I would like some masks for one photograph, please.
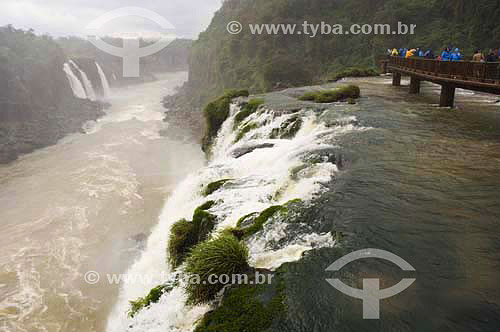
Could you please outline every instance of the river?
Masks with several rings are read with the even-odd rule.
[[[171,93],[187,79],[187,73],[164,74],[157,82],[114,89],[111,99],[112,106],[98,122],[85,125],[87,134],[71,134],[55,145],[24,156],[12,163],[0,167],[0,241],[2,245],[0,259],[0,331],[103,331],[106,319],[118,292],[118,286],[102,282],[92,285],[87,284],[82,276],[88,271],[95,271],[101,274],[122,272],[137,256],[157,219],[165,199],[180,180],[204,164],[204,157],[197,143],[184,139],[174,140],[159,136],[158,132],[167,126],[163,121],[162,97]]]
[[[0,169],[0,190],[2,247],[0,285],[1,302],[0,320],[6,331],[78,331],[141,332],[190,331],[210,306],[187,307],[182,287],[176,287],[133,317],[127,317],[128,301],[145,295],[163,280],[116,285],[101,281],[93,286],[82,281],[84,272],[146,274],[174,273],[166,263],[166,250],[170,226],[181,218],[191,219],[195,208],[210,199],[215,202],[209,211],[217,217],[217,231],[236,224],[239,217],[299,198],[304,205],[303,210],[269,222],[247,242],[251,266],[281,270],[288,314],[270,327],[269,331],[498,331],[500,327],[500,236],[498,230],[500,215],[500,113],[497,97],[458,90],[456,109],[438,108],[439,90],[435,85],[423,83],[421,96],[409,95],[407,89],[392,87],[390,77],[350,79],[361,87],[362,97],[356,105],[338,104],[324,106],[324,113],[294,98],[305,91],[292,89],[264,95],[266,108],[249,116],[241,125],[234,124],[238,108],[233,105],[213,148],[213,158],[206,164],[197,144],[188,140],[174,141],[157,136],[163,125],[160,98],[185,79],[185,74],[171,74],[166,80],[116,91],[111,110],[97,124],[89,125],[87,135],[72,135],[54,146],[31,154]],[[335,274],[324,270],[337,259],[350,252],[367,248],[383,249],[399,255],[417,270],[407,274],[386,261],[367,260],[346,266],[337,276],[353,287],[361,288],[362,278],[381,278],[381,288],[389,287],[408,275],[417,279],[406,291],[380,303],[381,320],[362,320],[362,302],[342,294],[325,282]],[[279,136],[281,129],[301,117],[300,129],[291,137]],[[219,179],[229,179],[223,187],[205,197],[201,188]],[[242,154],[242,148],[254,146]]]

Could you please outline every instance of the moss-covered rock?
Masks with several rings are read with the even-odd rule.
[[[243,273],[249,270],[248,260],[249,258],[248,248],[235,237],[227,234],[223,234],[212,240],[203,242],[194,247],[186,260],[186,264],[185,271],[190,281],[186,284],[187,304],[192,305],[207,303],[213,300],[217,294],[225,285],[221,283],[214,283],[212,279],[208,279],[212,275],[226,275],[230,276]]]
[[[278,214],[287,214],[291,208],[296,208],[296,205],[302,204],[302,200],[296,199],[288,202],[283,205],[272,206],[266,209],[261,212],[255,212],[244,216],[239,219],[237,223],[237,228],[241,231],[242,235],[242,239],[246,239],[250,237],[260,231],[263,230],[264,226],[270,219]]]
[[[358,86],[352,85],[348,85],[333,90],[321,91],[309,92],[305,94],[301,97],[299,99],[303,101],[312,101],[318,103],[329,103],[348,100],[346,99],[350,98],[354,99],[360,97],[360,90]]]
[[[207,239],[209,235],[215,227],[216,216],[206,211],[216,202],[208,201],[196,209],[193,215],[193,220],[191,221],[184,219],[179,220],[171,227],[168,248],[168,260],[173,269],[182,264],[190,250],[197,244]]]
[[[303,121],[299,116],[295,116],[283,122],[279,128],[274,128],[271,133],[270,138],[275,139],[275,138],[286,139],[290,139],[294,137],[301,128],[303,123]]]
[[[217,133],[224,122],[228,117],[230,112],[230,106],[232,98],[241,97],[248,97],[250,93],[246,90],[229,90],[224,95],[209,103],[207,105],[204,110],[204,114],[206,122],[206,133],[203,139],[202,143],[202,147],[203,151],[208,152],[209,148],[217,134]]]
[[[263,104],[264,104],[264,99],[250,99],[243,107],[240,112],[236,114],[235,119],[235,125],[234,123],[235,128],[244,120],[249,116],[257,111],[259,107]]]
[[[242,229],[243,233],[243,238],[247,238],[260,231],[261,231],[269,219],[279,212],[282,212],[286,210],[285,206],[278,205],[276,206],[272,206],[266,209],[260,213],[257,217],[253,219],[253,222],[249,226]],[[239,224],[243,225],[243,222]]]
[[[270,328],[273,322],[283,316],[286,312],[286,299],[284,283],[276,279],[272,279],[271,283],[262,285],[250,284],[229,288],[224,294],[223,298],[219,306],[214,310],[206,314],[196,327],[194,332],[260,332],[265,331]]]
[[[238,133],[235,140],[235,143],[239,141],[249,132],[254,129],[258,128],[258,125],[254,123],[250,123],[243,127]]]
[[[157,286],[151,289],[147,296],[139,298],[134,301],[129,301],[130,306],[131,306],[128,312],[128,317],[133,317],[141,310],[149,306],[153,303],[157,303],[163,294],[170,292],[174,287],[178,286],[178,281],[176,281]]]
[[[181,219],[172,226],[170,230],[170,235],[168,247],[168,258],[170,265],[174,268],[178,267],[184,260],[189,250],[196,242],[193,235],[194,231],[193,223],[185,219]]]
[[[223,185],[229,181],[231,181],[231,179],[223,179],[221,180],[220,180],[210,183],[204,188],[203,193],[204,196],[207,196],[215,192],[220,189]]]

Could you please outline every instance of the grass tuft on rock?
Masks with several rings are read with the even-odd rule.
[[[318,91],[305,93],[302,97],[298,98],[303,101],[310,101],[318,103],[329,103],[341,101],[344,101],[350,98],[353,99],[360,97],[360,90],[358,86],[352,85],[348,85],[336,89],[324,91]]]
[[[226,182],[231,181],[231,179],[221,179],[223,180],[216,181],[208,184],[203,191],[203,195],[206,196],[207,196],[219,190]]]
[[[285,207],[280,205],[272,206],[266,209],[260,213],[258,217],[256,217],[251,226],[243,229],[243,238],[247,238],[260,231],[263,229],[265,223],[272,217],[279,212],[287,211]]]
[[[245,104],[240,112],[236,114],[235,119],[235,125],[234,123],[235,128],[244,120],[249,116],[257,111],[259,107],[263,104],[264,104],[264,99],[252,99],[246,104]]]
[[[233,98],[240,97],[248,97],[249,93],[248,90],[231,90],[226,92],[223,96],[219,97],[211,102],[207,104],[204,110],[204,115],[206,122],[206,133],[203,139],[202,143],[202,147],[203,151],[208,152],[209,149],[220,128],[224,122],[228,118],[230,111],[230,105]]]
[[[194,227],[193,223],[185,219],[181,219],[174,224],[171,228],[168,249],[168,259],[171,266],[175,268],[182,264],[190,248],[196,243],[193,235],[194,231]]]
[[[257,128],[258,126],[257,124],[251,123],[249,124],[248,124],[239,131],[236,137],[235,142],[235,143],[241,140],[246,134],[252,130]]]
[[[279,138],[282,139],[291,139],[295,137],[297,133],[301,128],[303,123],[303,121],[300,117],[296,116],[298,117],[293,117],[283,122],[279,128],[274,128],[271,133],[270,138],[273,139]]]
[[[209,235],[215,227],[216,216],[206,211],[216,202],[208,201],[196,209],[193,215],[193,220],[191,221],[184,219],[179,220],[171,227],[168,248],[168,260],[170,264],[174,269],[183,263],[191,249],[197,244],[207,239]]]
[[[186,304],[193,305],[207,303],[213,300],[217,294],[224,286],[224,284],[209,282],[209,276],[214,275],[220,276],[225,275],[230,276],[248,271],[249,267],[248,261],[249,257],[248,248],[235,237],[228,234],[223,234],[215,239],[203,242],[194,247],[186,260],[186,264],[185,271],[191,281],[196,279],[200,282],[188,282],[186,288],[187,299]]]
[[[150,290],[150,291],[146,297],[141,297],[134,301],[129,301],[131,307],[128,312],[128,316],[131,318],[135,316],[138,312],[144,308],[149,307],[153,303],[157,303],[162,295],[166,292],[172,291],[173,287],[174,286],[166,284],[157,286]]]

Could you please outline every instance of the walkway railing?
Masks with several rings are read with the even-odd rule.
[[[400,69],[412,72],[444,78],[448,78],[465,81],[472,81],[496,84],[500,84],[500,63],[485,63],[469,61],[442,61],[420,58],[406,58],[395,56],[391,56],[389,59],[389,67],[396,67]]]

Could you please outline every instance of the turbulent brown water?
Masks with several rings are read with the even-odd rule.
[[[156,224],[159,213],[165,199],[178,182],[190,172],[202,166],[205,159],[197,144],[188,140],[177,141],[159,136],[158,131],[168,126],[162,122],[164,110],[160,104],[162,97],[172,92],[187,79],[187,73],[166,74],[157,82],[113,90],[112,106],[99,121],[86,126],[87,134],[70,135],[54,146],[29,154],[8,165],[0,166],[0,331],[102,331],[108,314],[118,292],[118,285],[87,285],[82,277],[89,269],[101,273],[121,273],[131,263],[143,246],[151,227]]]

